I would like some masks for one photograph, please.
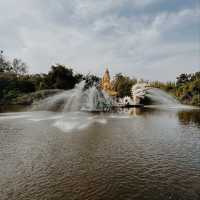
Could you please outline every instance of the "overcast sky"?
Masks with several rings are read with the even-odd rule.
[[[59,63],[71,66],[78,72],[86,73],[90,72],[98,75],[102,74],[106,67],[109,67],[112,75],[120,72],[140,78],[165,81],[170,80],[174,80],[177,75],[183,72],[194,72],[200,69],[200,11],[199,0],[0,0],[0,49],[4,50],[4,55],[13,58],[15,57],[20,58],[29,65],[29,71],[34,73],[43,72],[47,72],[52,64]]]

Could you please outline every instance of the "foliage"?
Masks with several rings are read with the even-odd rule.
[[[59,64],[52,66],[50,71],[46,74],[27,74],[28,69],[27,65],[21,60],[16,58],[11,61],[6,60],[4,56],[3,56],[1,51],[0,58],[0,104],[8,103],[12,101],[17,101],[17,98],[23,95],[33,92],[41,90],[52,89],[71,89],[79,82],[84,78],[82,74],[74,74],[72,69]],[[92,79],[97,79],[94,75]]]
[[[160,83],[162,82],[153,82],[150,84],[154,87],[156,87],[164,90],[170,93],[183,103],[193,105],[200,106],[200,72],[197,72],[193,74],[180,74],[177,78],[176,82]]]
[[[96,76],[91,74],[87,74],[87,75],[83,77],[84,82],[85,80],[85,85],[84,89],[87,89],[93,86],[94,85],[98,85],[100,82],[100,78]]]
[[[28,95],[33,92],[38,91],[50,89],[64,89],[66,90],[74,88],[75,84],[79,83],[80,81],[85,80],[85,90],[95,84],[98,85],[100,82],[100,78],[92,74],[88,74],[85,76],[81,74],[75,74],[71,68],[63,65],[58,64],[51,67],[50,71],[46,74],[28,74],[28,66],[21,60],[16,58],[11,61],[7,60],[3,55],[0,51],[0,104],[8,103],[12,101],[13,102],[19,98],[24,95]],[[170,82],[164,83],[156,81],[151,83],[152,86],[164,90],[173,95],[179,100],[183,103],[188,104],[200,106],[200,72],[197,72],[193,74],[180,74],[177,78],[176,82]],[[113,89],[118,93],[118,97],[131,96],[131,87],[137,82],[136,79],[125,76],[120,73],[115,75],[115,77],[112,83]],[[144,100],[149,102],[149,99]]]
[[[2,53],[1,51],[0,58],[0,73],[6,72],[10,72],[11,68],[11,66],[9,62],[9,61],[6,60],[2,54]]]
[[[50,88],[57,89],[72,89],[75,85],[76,81],[73,75],[73,70],[62,65],[59,64],[51,67],[51,71],[47,74],[46,79],[47,86]]]
[[[133,85],[137,82],[136,79],[131,79],[130,77],[122,75],[121,73],[117,74],[116,73],[114,80],[112,84],[113,85],[113,89],[117,92],[119,97],[122,98],[126,96],[131,96],[131,89]]]

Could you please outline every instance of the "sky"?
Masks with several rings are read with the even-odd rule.
[[[131,77],[142,78],[148,80],[170,81],[175,80],[176,76],[181,73],[190,73],[200,70],[200,0],[19,0],[0,0],[0,49],[4,51],[4,56],[11,58],[21,58],[29,67],[30,73],[45,73],[50,70],[50,66],[57,63],[72,67],[75,72],[85,73],[93,73],[100,77],[108,66],[112,76],[113,75],[121,72]]]

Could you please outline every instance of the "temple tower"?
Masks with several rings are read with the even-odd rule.
[[[112,96],[116,96],[117,94],[118,93],[113,90],[113,85],[112,87],[110,76],[109,71],[107,68],[104,74],[101,82],[101,86],[102,90],[104,90],[108,95]]]

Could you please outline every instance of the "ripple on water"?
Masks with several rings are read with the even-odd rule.
[[[144,200],[148,199],[157,200],[179,199],[184,200],[199,200],[200,194],[199,190],[200,180],[200,162],[199,158],[200,152],[199,146],[200,140],[199,127],[189,123],[182,123],[183,120],[188,120],[184,114],[178,115],[174,112],[168,112],[162,111],[161,113],[149,112],[146,114],[140,113],[140,117],[130,117],[126,118],[114,117],[105,114],[99,115],[76,113],[61,114],[48,112],[44,113],[36,112],[25,118],[11,118],[1,121],[1,126],[10,130],[19,130],[13,134],[0,131],[0,199],[19,200],[52,200],[80,200],[126,200],[133,199]],[[77,132],[79,134],[67,134],[64,132],[71,133]]]

